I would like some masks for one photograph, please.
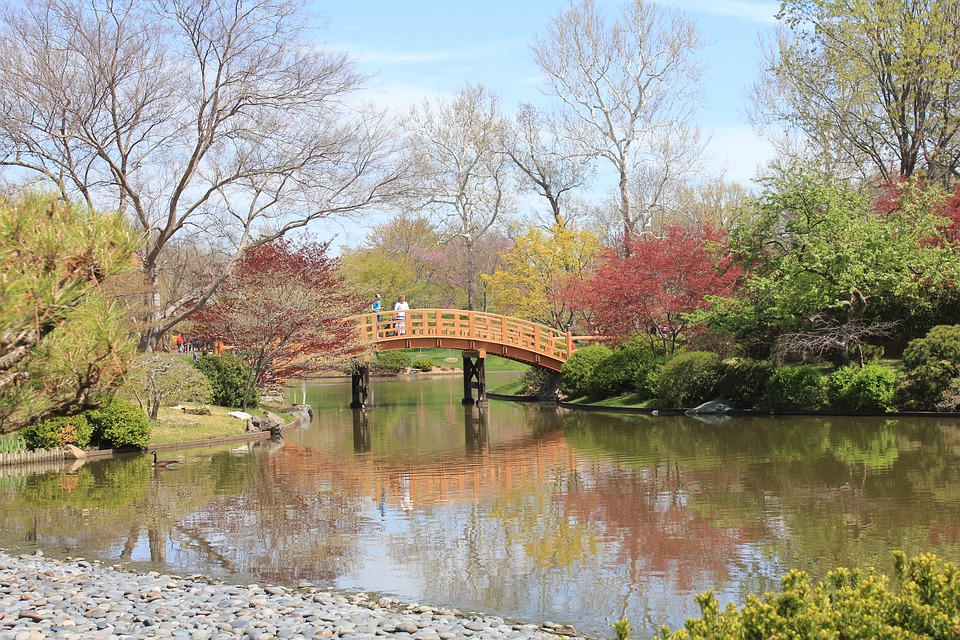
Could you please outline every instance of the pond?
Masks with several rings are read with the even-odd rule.
[[[374,380],[374,408],[365,413],[349,410],[349,382],[329,381],[294,386],[288,395],[316,407],[313,425],[287,433],[283,442],[177,451],[164,456],[182,461],[177,470],[154,470],[147,455],[120,457],[47,472],[0,469],[0,547],[16,551],[40,548],[49,556],[77,556],[185,575],[203,572],[233,582],[309,583],[342,590],[376,592],[406,600],[492,614],[523,621],[569,623],[588,636],[612,637],[609,623],[626,615],[637,637],[651,637],[662,624],[675,628],[699,612],[693,595],[712,588],[722,602],[742,602],[747,594],[779,589],[779,576],[797,566],[818,580],[836,566],[872,566],[892,575],[892,551],[933,552],[954,563],[960,559],[960,423],[951,419],[761,417],[705,422],[685,416],[649,416],[571,411],[550,406],[492,400],[486,410],[461,406],[461,378]],[[514,374],[489,374],[491,389]]]

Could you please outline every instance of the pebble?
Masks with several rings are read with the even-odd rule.
[[[0,550],[0,640],[15,640],[92,638],[96,639],[185,638],[192,640],[271,640],[278,638],[293,640],[340,638],[347,640],[380,640],[386,636],[411,640],[461,640],[481,638],[492,640],[556,640],[559,631],[564,637],[581,637],[571,628],[549,623],[542,625],[514,624],[494,616],[484,617],[418,604],[405,604],[396,599],[320,590],[306,582],[294,589],[272,585],[229,585],[201,575],[182,577],[149,572],[139,573],[78,558],[64,561],[44,556],[41,551],[27,555],[11,556]]]

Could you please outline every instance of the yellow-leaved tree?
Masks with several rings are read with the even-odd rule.
[[[561,222],[545,229],[533,225],[522,235],[516,238],[512,247],[500,255],[500,265],[494,273],[483,277],[493,308],[501,313],[539,322],[562,330],[572,328],[574,313],[563,294],[566,283],[573,279],[581,279],[603,246],[599,238],[595,233],[565,225]]]

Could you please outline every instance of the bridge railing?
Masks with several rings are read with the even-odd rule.
[[[459,338],[511,346],[546,355],[564,362],[574,350],[572,335],[538,323],[496,314],[463,310],[439,309],[412,309],[404,312],[388,311],[360,315],[353,318],[358,322],[359,337],[362,343],[369,344],[407,338]],[[405,318],[397,318],[398,313],[405,313]]]

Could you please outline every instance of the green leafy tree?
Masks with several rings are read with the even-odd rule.
[[[957,109],[956,85],[960,77],[960,14],[955,3],[929,0],[787,0],[781,4],[780,19],[783,26],[767,51],[765,69],[752,92],[757,124],[777,123],[801,134],[821,164],[826,163],[830,170],[856,171],[890,180],[922,171],[935,181],[949,181],[960,168],[960,113]]]
[[[10,432],[51,417],[69,415],[98,406],[120,383],[133,348],[121,311],[108,298],[104,289],[107,279],[133,270],[137,239],[120,216],[103,215],[60,200],[54,196],[28,193],[18,199],[0,200],[0,388],[0,433]]]
[[[140,355],[132,366],[123,389],[127,393],[133,396],[141,408],[152,420],[156,420],[161,406],[183,402],[211,402],[213,390],[209,379],[186,358],[174,354],[154,353],[147,353]]]
[[[837,326],[852,328],[858,325],[870,328],[887,319],[881,313],[889,301],[918,308],[930,308],[931,296],[958,277],[958,264],[951,245],[932,241],[940,236],[937,208],[940,193],[909,181],[898,186],[902,194],[897,206],[887,213],[877,213],[869,196],[833,179],[797,169],[768,180],[762,194],[755,200],[753,222],[735,231],[730,249],[739,255],[748,275],[736,296],[714,301],[714,307],[699,316],[721,326],[747,343],[760,340],[770,347],[781,332],[815,332],[820,327],[833,332]],[[851,330],[848,334],[854,338],[863,334]]]

